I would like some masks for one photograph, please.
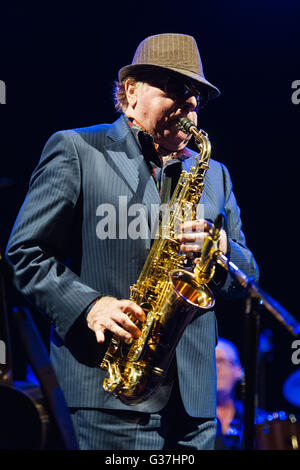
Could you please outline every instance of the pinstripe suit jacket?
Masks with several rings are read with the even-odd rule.
[[[7,247],[6,255],[15,272],[15,285],[37,309],[49,318],[53,326],[51,349],[52,362],[69,406],[74,407],[98,407],[114,409],[129,409],[154,412],[162,408],[167,401],[172,381],[167,381],[155,396],[144,403],[133,407],[128,407],[102,390],[102,383],[105,373],[98,367],[107,344],[97,345],[94,333],[86,326],[84,312],[92,301],[103,294],[121,298],[129,298],[129,286],[136,282],[150,247],[150,237],[133,239],[119,232],[121,225],[118,212],[119,196],[123,196],[129,207],[133,204],[144,204],[150,214],[151,204],[160,204],[160,198],[155,184],[125,117],[121,116],[115,123],[65,131],[55,133],[46,144],[39,163],[31,178],[28,193],[15,223]],[[216,384],[214,354],[216,339],[216,321],[214,311],[210,309],[195,317],[184,333],[178,345],[176,354],[179,383],[184,406],[190,415],[201,417],[215,417],[215,390]],[[228,170],[221,164],[211,159],[210,168],[205,177],[205,187],[201,201],[205,208],[204,217],[212,220],[222,211],[226,213],[228,221],[227,231],[229,238],[231,260],[250,276],[257,277],[257,267],[251,252],[247,249],[241,227],[240,213],[234,196]],[[115,226],[117,238],[100,239],[98,222],[104,217],[103,204],[113,205],[116,209]],[[225,292],[234,294],[234,287],[228,275],[225,281],[219,288]],[[193,158],[189,158],[182,163],[187,170],[193,162]]]

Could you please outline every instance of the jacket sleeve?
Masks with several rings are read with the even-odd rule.
[[[55,327],[58,334],[64,339],[71,326],[93,300],[100,296],[99,292],[84,284],[79,277],[66,266],[61,260],[72,226],[73,220],[81,189],[81,173],[78,155],[71,136],[71,130],[54,134],[45,145],[40,161],[31,178],[27,195],[18,215],[9,240],[6,251],[6,258],[13,268],[15,286],[34,306],[38,310],[48,316],[51,322]]]
[[[238,266],[248,277],[253,278],[257,283],[259,278],[259,269],[252,253],[249,249],[246,244],[245,236],[242,230],[242,224],[240,214],[240,210],[233,192],[232,183],[228,170],[225,165],[221,164],[223,174],[223,178],[225,198],[225,228],[228,238],[228,251],[227,255],[228,259]],[[223,277],[223,283],[216,283],[214,287],[218,288],[224,295],[224,293],[234,297],[239,297],[243,293],[243,289],[235,283],[229,273],[225,277],[225,282]]]

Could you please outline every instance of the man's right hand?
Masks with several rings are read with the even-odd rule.
[[[139,337],[140,331],[138,328],[129,317],[128,314],[133,315],[137,320],[144,321],[146,320],[146,316],[143,310],[135,302],[125,299],[119,300],[113,297],[106,296],[98,299],[87,315],[87,324],[89,328],[95,332],[97,340],[100,343],[104,342],[105,338],[105,330],[108,330],[123,340],[127,340]]]

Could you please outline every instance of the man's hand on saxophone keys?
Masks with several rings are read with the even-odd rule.
[[[109,330],[122,340],[127,340],[139,337],[140,333],[139,329],[131,318],[143,322],[146,320],[146,316],[142,308],[132,301],[125,299],[119,300],[113,297],[105,296],[96,301],[90,310],[87,316],[87,324],[90,329],[94,331],[98,342],[101,343],[105,341],[105,331]],[[189,256],[193,257],[196,264],[199,260],[196,254],[200,254],[204,241],[207,236],[213,224],[205,219],[196,219],[198,220],[184,222],[180,227],[180,231],[177,237],[181,244],[179,248]],[[225,255],[227,251],[227,236],[225,230],[221,229],[219,247]]]
[[[180,227],[180,231],[178,235],[178,240],[181,242],[180,249],[188,255],[192,254],[194,257],[194,261],[197,262],[200,260],[194,255],[200,253],[203,245],[204,241],[213,225],[212,223],[207,220],[203,219],[196,219],[198,220],[188,221],[183,223]],[[220,234],[219,248],[225,255],[227,252],[227,245],[228,241],[226,231],[222,228]]]
[[[88,327],[95,332],[96,338],[99,343],[103,343],[105,340],[105,331],[108,330],[123,340],[130,340],[132,337],[137,338],[140,334],[140,330],[129,317],[130,316],[142,322],[146,320],[146,316],[142,308],[132,301],[125,299],[119,300],[113,297],[105,296],[96,301],[92,308],[90,310],[86,318]]]

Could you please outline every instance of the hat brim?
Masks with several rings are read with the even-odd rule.
[[[141,64],[127,65],[120,69],[118,75],[119,81],[121,81],[132,73],[152,71],[153,69],[169,71],[170,70],[190,78],[194,80],[202,85],[207,89],[209,97],[207,98],[212,99],[218,97],[220,94],[220,90],[200,75],[185,69],[179,68],[169,67],[165,67],[159,66],[155,64],[151,64]]]

